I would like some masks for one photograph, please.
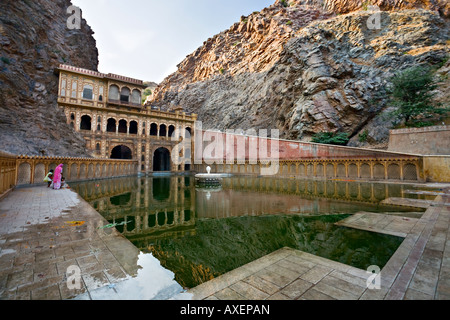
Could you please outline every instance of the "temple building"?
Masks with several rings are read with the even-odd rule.
[[[141,173],[163,172],[165,171],[174,172],[190,171],[193,163],[193,149],[196,115],[186,113],[181,110],[170,112],[165,112],[155,108],[143,106],[142,93],[145,88],[143,81],[113,74],[107,74],[66,65],[61,65],[55,70],[59,76],[58,106],[64,110],[68,122],[77,132],[81,133],[86,141],[86,145],[94,157],[100,159],[128,159],[138,161]],[[180,153],[181,162],[174,163],[171,156],[173,152]],[[190,147],[181,149],[177,147],[182,140]]]

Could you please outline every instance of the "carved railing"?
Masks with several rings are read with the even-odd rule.
[[[63,164],[63,175],[67,181],[76,181],[107,178],[133,175],[138,173],[138,162],[134,160],[122,160],[106,159],[84,158],[60,157],[47,157],[16,155],[0,152],[0,195],[16,186],[24,185],[41,184],[46,175],[51,169],[55,169],[59,164]]]
[[[0,150],[0,197],[16,185],[15,181],[16,177],[16,156],[11,154],[2,152]]]
[[[97,179],[124,176],[137,174],[138,170],[138,162],[131,160],[98,159],[90,158],[51,157],[39,157],[17,156],[17,185],[37,184],[42,183],[45,176],[51,169],[55,169],[59,164],[63,164],[63,175],[67,181],[75,181]]]
[[[347,180],[351,179],[356,180],[386,180],[409,181],[424,181],[423,164],[423,159],[420,157],[411,157],[409,158],[381,158],[377,159],[365,158],[340,159],[294,160],[285,160],[279,161],[279,168],[275,171],[274,177],[293,177],[312,178],[335,179]],[[261,175],[261,169],[273,166],[270,162],[259,161],[255,164],[251,164],[247,160],[246,163],[220,164],[211,164],[212,172],[219,173]],[[206,172],[207,164],[195,165],[196,172]]]

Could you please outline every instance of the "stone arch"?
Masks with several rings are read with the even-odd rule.
[[[400,166],[397,164],[393,164],[395,163],[388,165],[388,179],[393,180],[400,180]]]
[[[103,164],[102,169],[102,177],[107,177],[108,175],[108,168],[107,164]]]
[[[119,92],[119,88],[118,86],[113,84],[109,88],[109,99],[112,100],[118,101],[120,97]]]
[[[188,127],[186,127],[185,130],[185,136],[187,140],[188,138],[188,140],[192,138],[193,134],[192,128]]]
[[[337,177],[343,178],[341,177],[346,177],[346,169],[345,164],[339,163],[337,166]]]
[[[336,177],[335,176],[334,169],[334,165],[330,163],[328,165],[327,163],[326,169],[326,173],[327,177],[332,178]]]
[[[125,86],[121,88],[120,95],[120,101],[123,102],[129,103],[130,102],[131,90],[127,87]]]
[[[307,164],[307,176],[310,177],[314,176],[314,165],[312,163],[308,163],[310,164]]]
[[[117,120],[113,118],[109,118],[107,121],[107,132],[114,133],[116,133],[117,124]]]
[[[98,178],[102,176],[102,171],[101,164],[97,164],[96,167],[95,177]]]
[[[411,163],[408,163],[404,165],[403,170],[404,180],[417,181],[418,179],[417,172],[417,168],[415,164]]]
[[[174,134],[175,132],[175,126],[173,125],[169,125],[168,130],[168,135],[170,139]]]
[[[289,165],[290,174],[295,175],[296,175],[296,165],[292,163]]]
[[[92,117],[89,115],[84,115],[81,117],[80,130],[88,131],[91,131],[92,129]]]
[[[351,178],[358,178],[358,168],[356,164],[352,163],[348,165],[348,177]]]
[[[127,120],[123,119],[119,120],[118,132],[121,133],[122,133],[126,134],[128,131],[128,124]]]
[[[153,154],[153,170],[154,172],[167,171],[171,171],[171,154],[169,150],[166,148],[163,147],[156,149]]]
[[[94,166],[91,162],[88,166],[88,171],[87,178],[91,179],[94,178]]]
[[[82,163],[80,166],[80,179],[86,179],[87,175],[87,167],[85,163]]]
[[[130,134],[137,135],[138,133],[138,122],[136,120],[132,120],[131,122],[130,120],[129,132]]]
[[[366,163],[363,163],[360,168],[360,172],[361,178],[371,179],[371,172],[370,165]]]
[[[141,91],[140,91],[136,89],[135,88],[132,92],[131,97],[131,102],[134,104],[138,104],[140,105],[142,101],[140,100],[142,99],[141,96]]]
[[[34,182],[37,183],[41,183],[45,177],[46,175],[45,169],[45,165],[43,163],[39,163],[35,165],[34,176]]]
[[[132,148],[128,147],[130,146],[124,145],[122,145],[124,144],[113,147],[111,150],[110,157],[112,159],[122,159],[129,160],[133,159],[133,153]]]
[[[78,179],[78,165],[75,163],[73,163],[70,168],[70,175],[69,179],[71,180],[75,180]]]
[[[303,164],[299,164],[298,168],[298,172],[299,176],[305,176],[305,165]]]
[[[375,179],[385,179],[385,169],[384,165],[380,163],[376,163],[373,168],[374,176]]]
[[[320,163],[316,165],[316,175],[317,177],[321,177],[324,176],[324,168],[323,164]]]
[[[155,123],[151,123],[150,128],[150,136],[158,136],[158,125]]]
[[[17,181],[18,185],[25,184],[30,184],[31,182],[31,167],[30,163],[26,162],[21,164],[20,163],[18,170],[18,177]]]

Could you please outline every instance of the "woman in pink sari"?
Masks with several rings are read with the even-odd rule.
[[[59,190],[61,187],[62,172],[63,168],[63,164],[61,164],[55,169],[53,179],[53,187],[55,190]]]

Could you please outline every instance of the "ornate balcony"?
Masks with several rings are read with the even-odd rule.
[[[143,108],[142,104],[138,104],[127,101],[116,100],[112,99],[108,99],[108,103],[114,105],[116,105],[128,107],[137,108],[141,110]]]

